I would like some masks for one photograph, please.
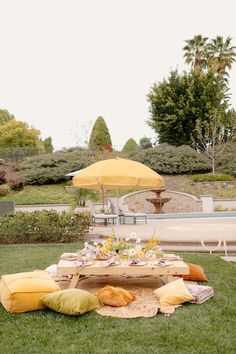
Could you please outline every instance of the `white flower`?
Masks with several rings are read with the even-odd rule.
[[[136,237],[138,238],[136,238],[136,243],[141,243],[141,238]]]
[[[131,238],[129,239],[136,239],[137,238],[137,234],[134,232],[132,232],[129,237]]]
[[[86,248],[89,246],[88,242],[85,242],[84,245],[85,249]]]
[[[130,239],[129,237],[126,237],[125,240],[126,241],[128,242]]]
[[[137,252],[141,251],[142,249],[142,247],[140,246],[136,246],[135,249]]]
[[[96,240],[94,243],[95,248],[96,247],[98,246],[98,242]]]

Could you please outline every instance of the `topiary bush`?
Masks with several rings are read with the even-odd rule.
[[[96,120],[93,126],[89,142],[89,148],[93,150],[104,150],[111,151],[112,149],[112,143],[109,131],[105,121],[103,117],[99,116]]]
[[[211,164],[209,159],[204,155],[200,153],[188,146],[182,145],[184,146],[177,147],[166,144],[162,144],[154,148],[141,150],[137,153],[131,155],[131,158],[144,164],[148,166],[158,173],[169,174],[183,174],[194,173],[207,172],[211,171]]]
[[[131,153],[136,153],[139,149],[139,147],[135,140],[132,138],[130,138],[125,144],[122,150],[122,153],[128,155],[133,154]]]
[[[0,197],[3,197],[10,193],[10,188],[7,184],[3,184],[1,185],[0,186]]]
[[[0,218],[0,244],[27,243],[33,243],[50,242],[65,243],[79,241],[83,240],[85,234],[88,232],[90,223],[90,214],[88,213],[73,214],[72,212],[64,212],[58,213],[53,210],[48,211],[44,210],[43,211],[25,212],[17,212],[12,215],[6,215]]]

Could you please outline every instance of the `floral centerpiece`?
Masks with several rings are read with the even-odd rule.
[[[90,260],[92,259],[101,260],[130,260],[139,261],[155,259],[160,258],[164,254],[159,246],[159,241],[156,237],[151,237],[146,243],[142,243],[140,238],[138,237],[136,233],[131,233],[130,236],[125,239],[121,238],[119,242],[115,241],[115,234],[113,229],[112,236],[108,238],[101,242],[93,242],[91,243],[85,242],[84,247],[78,254],[82,257],[85,257]]]

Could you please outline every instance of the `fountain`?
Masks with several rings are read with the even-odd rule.
[[[161,195],[161,193],[165,191],[165,189],[154,189],[150,191],[153,192],[156,194],[156,197],[152,198],[146,198],[147,201],[152,203],[154,205],[155,209],[155,214],[159,214],[164,213],[162,207],[163,209],[163,205],[168,202],[168,201],[172,199],[167,197],[162,198]]]

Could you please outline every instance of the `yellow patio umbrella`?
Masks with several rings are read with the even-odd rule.
[[[164,179],[157,173],[143,164],[132,160],[120,158],[116,158],[112,159],[104,160],[95,163],[82,170],[73,177],[73,185],[80,188],[102,190],[103,206],[104,208],[104,190],[108,190],[113,189],[117,190],[117,198],[118,196],[118,191],[122,189],[125,190],[131,190],[129,189],[139,190],[152,188],[155,189],[164,186]]]
[[[164,185],[164,179],[157,173],[143,164],[132,160],[120,158],[104,160],[95,163],[80,171],[80,173],[76,174],[73,179],[73,185],[81,188],[88,189],[105,190],[112,189],[119,190],[121,189],[126,190],[131,189],[138,190],[163,187]]]

